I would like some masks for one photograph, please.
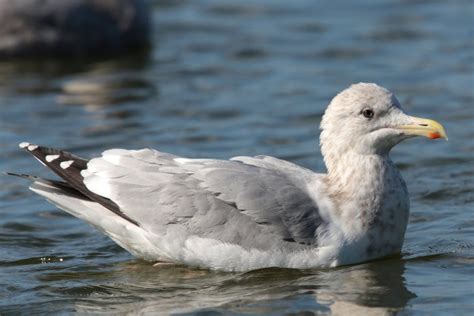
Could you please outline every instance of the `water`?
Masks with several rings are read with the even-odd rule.
[[[474,7],[471,1],[366,1],[352,2],[276,1],[199,1],[161,2],[154,5],[155,31],[153,36],[154,48],[150,53],[108,61],[22,62],[0,61],[0,169],[49,176],[48,172],[16,146],[23,140],[60,147],[89,158],[110,147],[137,148],[152,147],[184,156],[226,158],[237,155],[267,154],[277,156],[316,170],[325,170],[317,144],[320,116],[332,96],[350,83],[362,81],[376,82],[396,92],[405,109],[413,115],[435,118],[445,124],[450,142],[421,139],[407,141],[394,149],[392,156],[403,173],[411,195],[411,214],[402,256],[391,259],[337,269],[304,271],[272,269],[242,273],[220,273],[174,266],[159,268],[134,258],[88,225],[60,211],[26,189],[26,182],[8,177],[0,177],[0,314],[15,314],[27,310],[39,313],[155,313],[294,314],[306,311],[324,314],[380,314],[384,313],[466,315],[474,311],[474,91]]]

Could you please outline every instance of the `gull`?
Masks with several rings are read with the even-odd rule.
[[[269,267],[308,269],[355,264],[400,253],[409,217],[409,197],[404,180],[389,156],[390,149],[403,140],[416,136],[424,136],[431,139],[447,138],[444,128],[437,121],[409,116],[404,112],[395,96],[389,90],[372,83],[357,83],[335,95],[324,113],[321,124],[320,147],[327,169],[326,175],[271,156],[239,156],[226,160],[185,158],[151,149],[132,150],[118,149],[107,150],[99,157],[88,160],[63,151],[24,142],[19,145],[63,179],[49,180],[28,175],[12,174],[33,180],[30,189],[65,211],[85,221],[107,235],[119,245],[138,258],[165,264],[179,264],[224,271],[245,271]]]

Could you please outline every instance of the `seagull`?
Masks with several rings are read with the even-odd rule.
[[[287,161],[269,156],[239,156],[226,160],[185,158],[151,149],[132,150],[118,149],[107,150],[99,157],[88,160],[63,151],[24,142],[19,145],[59,176],[62,180],[51,180],[22,174],[8,173],[32,180],[30,189],[63,210],[85,221],[107,235],[119,245],[138,258],[164,264],[182,264],[195,267],[226,271],[243,271],[271,267],[295,268],[300,269],[323,268],[360,263],[401,253],[409,214],[409,197],[404,180],[389,156],[390,149],[403,140],[417,136],[424,136],[431,139],[448,138],[443,126],[435,121],[407,115],[394,95],[389,90],[372,83],[359,83],[352,85],[335,96],[324,113],[321,124],[320,147],[327,169],[327,174],[317,173]]]

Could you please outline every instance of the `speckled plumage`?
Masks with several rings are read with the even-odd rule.
[[[444,130],[437,122],[407,116],[402,110],[397,100],[389,91],[374,84],[361,83],[352,86],[339,94],[332,100],[324,115],[321,126],[321,149],[328,170],[327,174],[318,174],[289,162],[268,156],[236,157],[229,160],[199,159],[187,159],[149,149],[137,150],[114,149],[104,152],[101,157],[88,161],[65,152],[23,143],[19,146],[30,151],[39,160],[63,178],[65,182],[34,179],[31,189],[69,213],[88,222],[106,234],[131,253],[147,260],[179,263],[229,271],[242,271],[268,267],[308,268],[337,266],[362,262],[400,252],[408,220],[409,200],[405,183],[389,156],[390,149],[399,142],[409,137],[421,135],[431,138],[446,137]]]

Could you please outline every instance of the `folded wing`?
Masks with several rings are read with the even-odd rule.
[[[274,247],[300,248],[317,244],[316,231],[323,224],[315,203],[306,192],[304,179],[310,176],[310,171],[287,162],[270,157],[237,157],[229,161],[205,159],[187,159],[149,149],[135,151],[114,149],[104,152],[102,157],[90,160],[81,174],[84,178],[85,187],[93,193],[113,201],[123,213],[145,229],[158,235],[175,230],[185,234],[214,239],[226,243],[237,244],[248,249],[252,248],[267,249]]]

